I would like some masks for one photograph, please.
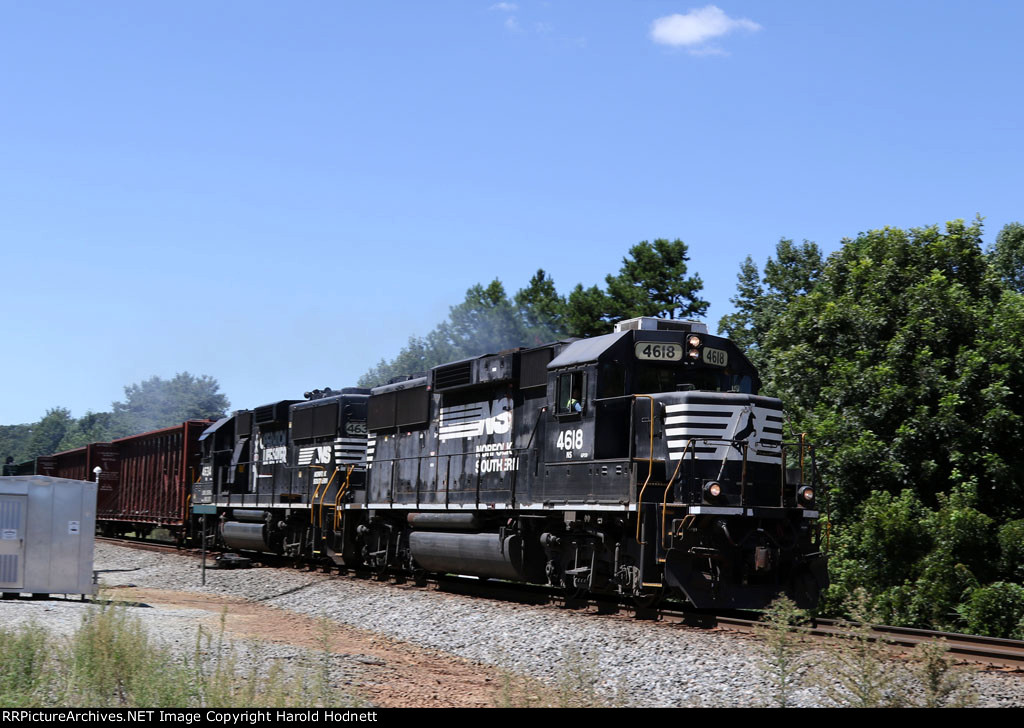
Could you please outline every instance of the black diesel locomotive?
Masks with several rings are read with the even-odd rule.
[[[758,395],[758,373],[736,346],[695,322],[642,318],[621,322],[607,335],[485,355],[452,363],[377,388],[307,392],[308,401],[283,401],[233,414],[209,427],[202,436],[202,475],[193,488],[191,512],[205,516],[207,535],[230,549],[263,551],[418,578],[432,571],[555,585],[574,595],[588,592],[627,595],[649,604],[667,592],[682,596],[696,608],[760,608],[784,591],[803,607],[813,606],[828,581],[818,527],[811,450],[804,442],[784,443],[782,402]]]

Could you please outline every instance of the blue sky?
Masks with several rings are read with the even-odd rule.
[[[1024,102],[1020,43],[1024,4],[1011,2],[582,2],[185,2],[0,2],[0,232],[4,310],[0,425],[35,421],[50,407],[66,406],[76,415],[108,409],[127,384],[182,371],[215,376],[234,407],[251,407],[317,387],[350,385],[376,361],[393,356],[411,335],[427,333],[473,284],[499,278],[514,292],[542,267],[562,290],[603,282],[633,243],[659,237],[685,239],[705,287],[711,327],[729,310],[739,264],[748,253],[762,264],[780,237],[815,240],[828,252],[863,230],[985,216],[989,242],[1006,222],[1023,220]]]

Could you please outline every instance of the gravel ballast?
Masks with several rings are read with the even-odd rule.
[[[554,684],[569,671],[583,672],[598,679],[597,694],[610,701],[641,706],[750,706],[767,704],[769,699],[764,673],[759,667],[758,642],[751,636],[694,630],[680,626],[603,617],[550,607],[525,606],[428,590],[416,590],[298,570],[262,568],[221,571],[207,570],[207,584],[201,587],[199,561],[184,555],[143,551],[98,542],[94,564],[102,587],[132,586],[252,600],[297,614],[326,618],[345,625],[533,677]],[[5,601],[0,608],[7,627],[31,620],[63,635],[74,630],[88,604],[80,601]],[[164,607],[132,609],[154,637],[186,650],[193,645],[199,617],[209,617],[209,611]],[[975,671],[972,676],[982,706],[1024,706],[1024,675]],[[802,688],[794,694],[794,705],[811,706],[827,704],[815,688]],[[339,659],[335,667],[344,683],[357,682],[355,663]],[[259,648],[264,658],[297,656],[286,644]]]

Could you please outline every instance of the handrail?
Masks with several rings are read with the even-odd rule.
[[[780,504],[784,504],[784,497],[787,481],[787,477],[786,473],[787,469],[787,452],[785,446],[780,446],[781,453],[780,458]]]
[[[740,502],[741,506],[746,506],[746,485],[747,467],[749,447],[749,440],[743,440],[743,455],[741,472],[740,493]]]
[[[350,483],[350,477],[356,465],[350,465],[347,470],[345,481],[339,489],[335,501],[334,526],[334,530],[336,531],[338,527],[339,516],[340,512],[340,503],[341,499],[347,491]]]
[[[687,440],[676,467],[671,477],[666,484],[664,491],[664,495],[662,507],[661,532],[661,539],[662,547],[666,549],[665,542],[665,524],[667,516],[667,500],[670,489],[678,473],[685,458],[686,453],[693,441],[693,439]]]
[[[320,505],[319,503],[320,511],[319,526],[322,531],[323,529],[323,502],[333,480],[339,471],[340,470],[336,466],[334,471],[325,488],[320,498]]]
[[[824,500],[826,511],[825,548],[826,552],[830,550],[830,539],[832,523],[831,512],[831,500],[828,488],[824,484],[820,484],[818,478],[818,470],[815,458],[815,448],[811,446],[810,451],[810,455],[812,467],[812,473],[815,479],[812,484],[816,490],[820,489],[824,491]]]
[[[320,491],[320,486],[318,483],[317,485],[310,503],[310,524],[314,526],[314,519],[315,503]],[[322,466],[307,466],[311,469],[317,469],[326,470],[326,468]]]
[[[637,515],[636,538],[637,542],[642,546],[646,543],[640,540],[640,532],[642,517],[642,506],[644,493],[651,479],[653,472],[653,435],[654,413],[654,398],[649,395],[633,395],[633,403],[637,398],[644,397],[650,400],[649,441],[649,458],[647,478],[638,495],[637,502]]]
[[[801,432],[800,437],[800,481],[802,485],[805,481],[804,480],[804,456],[805,442],[806,432]]]

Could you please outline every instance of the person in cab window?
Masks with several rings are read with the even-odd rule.
[[[578,413],[582,411],[582,406],[581,401],[582,396],[580,379],[574,377],[570,396],[566,404],[566,411],[570,413]]]

